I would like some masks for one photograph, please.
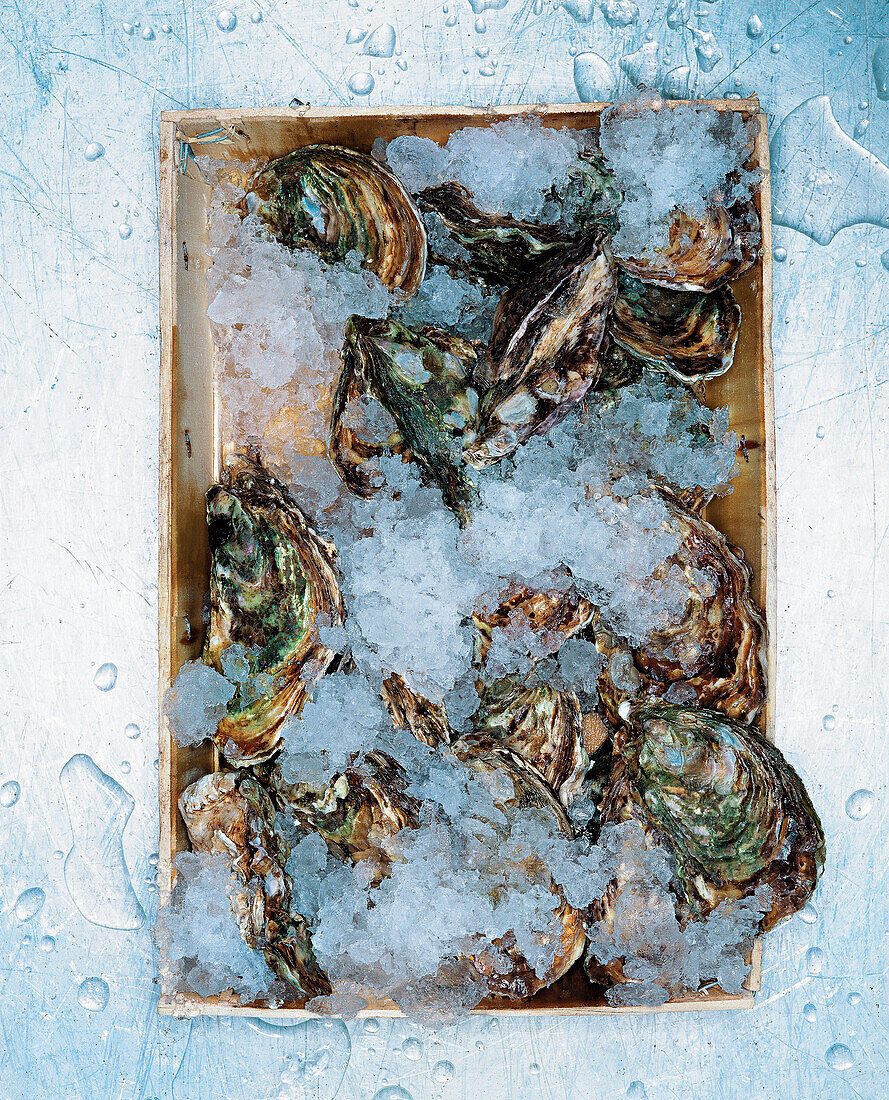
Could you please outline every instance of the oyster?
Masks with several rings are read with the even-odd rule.
[[[368,392],[388,410],[398,424],[403,448],[421,464],[440,487],[446,504],[464,521],[476,497],[474,484],[462,460],[461,443],[464,435],[472,435],[478,398],[471,382],[479,354],[473,344],[443,331],[427,327],[418,332],[394,320],[369,320],[353,316],[347,323],[343,353],[344,365],[334,402],[328,452],[347,486],[359,496],[368,497],[375,491],[365,461],[380,448],[360,440],[344,414],[351,402]]]
[[[303,918],[290,910],[292,883],[283,868],[290,850],[275,831],[275,811],[267,792],[246,772],[214,772],[204,776],[185,790],[178,802],[194,851],[222,854],[230,858],[238,886],[232,897],[232,908],[244,939],[251,948],[262,950],[271,969],[304,996],[309,997],[331,993],[330,983],[314,958],[309,931]]]
[[[538,267],[541,262],[570,243],[570,238],[557,227],[520,221],[510,217],[483,212],[475,205],[469,192],[458,183],[449,183],[421,191],[416,197],[417,205],[427,220],[428,225],[437,227],[437,234],[430,233],[430,257],[467,277],[480,281],[491,287],[516,286]],[[433,243],[436,235],[444,240],[439,244]]]
[[[268,164],[251,179],[245,201],[248,211],[257,214],[286,245],[312,247],[328,260],[341,260],[354,249],[364,257],[367,266],[386,286],[408,297],[415,293],[424,277],[426,258],[426,235],[424,225],[411,197],[394,174],[367,154],[335,145],[308,145]]]
[[[510,675],[478,683],[481,705],[474,719],[474,730],[460,739],[464,745],[472,745],[480,738],[506,746],[537,768],[565,806],[572,801],[582,782],[589,760],[585,747],[584,718],[575,692],[559,690],[533,676],[526,678]],[[485,665],[495,628],[504,629],[517,625],[536,634],[544,651],[554,654],[564,641],[578,633],[594,616],[594,606],[573,588],[547,591],[533,590],[523,585],[513,585],[494,610],[477,614],[473,617],[478,631],[478,658],[484,679]]]
[[[286,489],[255,460],[238,453],[227,460],[222,482],[207,491],[207,519],[211,555],[209,628],[203,660],[220,672],[224,651],[235,642],[245,647],[251,677],[240,686],[215,734],[216,743],[230,761],[237,764],[258,763],[272,756],[280,744],[279,728],[285,719],[300,712],[312,684],[323,674],[335,655],[318,641],[315,630],[319,618],[334,626],[343,622],[343,608],[335,568],[336,548],[321,539]]]
[[[569,170],[566,180],[555,189],[554,197],[561,210],[561,222],[569,226],[576,226],[583,232],[587,234],[601,228],[612,235],[618,228],[617,211],[623,200],[623,194],[618,188],[604,156],[597,147],[580,150],[576,164]]]
[[[420,741],[430,747],[449,744],[451,740],[451,732],[444,706],[436,704],[412,691],[401,675],[392,673],[383,681],[381,694],[396,727],[409,730]]]
[[[611,820],[631,815],[662,834],[673,854],[685,904],[694,916],[707,916],[722,900],[750,896],[760,885],[770,887],[770,907],[763,917],[762,928],[768,930],[803,907],[814,891],[825,858],[822,826],[801,780],[779,751],[754,727],[728,719],[719,712],[670,705],[649,700],[624,705],[625,724],[614,739],[619,793],[609,794],[603,816]]]
[[[736,279],[757,261],[762,243],[761,229],[756,208],[751,201],[736,203],[729,209],[716,200],[709,202],[701,217],[684,210],[675,210],[669,229],[669,245],[651,257],[619,257],[617,262],[623,270],[645,282],[677,290],[711,292]]]
[[[410,779],[402,767],[380,751],[366,754],[359,766],[348,769],[326,786],[285,782],[277,765],[271,772],[270,782],[276,798],[284,811],[303,829],[318,833],[341,858],[356,862],[366,860],[373,869],[373,881],[378,882],[385,876],[390,857],[383,842],[403,828],[417,828],[419,824],[419,802],[405,793]]]
[[[676,535],[680,548],[655,571],[656,579],[687,585],[687,600],[682,620],[660,628],[639,648],[632,650],[597,620],[592,629],[598,648],[609,657],[598,684],[600,697],[608,719],[617,724],[619,703],[637,695],[662,696],[720,710],[730,717],[751,722],[764,702],[766,691],[764,665],[765,623],[749,592],[752,574],[740,551],[730,546],[722,535],[699,515],[682,506],[676,498],[662,490],[671,516],[664,529]]]
[[[646,285],[621,272],[618,277],[618,291],[608,323],[609,341],[652,369],[662,370],[682,382],[713,378],[727,371],[731,366],[740,323],[741,311],[730,288],[724,287],[710,294],[675,290]]]
[[[512,453],[532,435],[544,433],[558,423],[598,380],[601,369],[599,350],[617,290],[613,262],[602,235],[596,234],[580,245],[562,251],[535,270],[523,283],[503,296],[494,321],[490,345],[492,384],[480,400],[478,436],[463,447],[466,461],[479,468],[489,465]]]

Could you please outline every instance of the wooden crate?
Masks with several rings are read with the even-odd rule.
[[[308,143],[333,142],[368,151],[375,139],[414,133],[443,143],[453,130],[534,111],[546,126],[594,128],[607,104],[511,105],[488,110],[459,107],[361,108],[343,112],[331,109],[188,111],[163,113],[160,131],[160,254],[162,354],[160,408],[159,686],[160,700],[182,663],[200,656],[203,640],[202,603],[210,582],[204,492],[219,475],[221,455],[235,442],[221,438],[212,364],[213,352],[207,309],[208,188],[188,151],[238,162],[276,157]],[[707,384],[707,403],[729,407],[732,428],[745,438],[747,453],[732,494],[709,505],[706,516],[744,553],[753,570],[755,590],[771,627],[775,622],[775,521],[773,370],[770,345],[771,303],[771,234],[767,123],[755,97],[745,100],[710,100],[708,106],[760,119],[755,155],[765,175],[757,201],[763,229],[762,261],[732,286],[744,312],[733,367],[727,374]],[[492,997],[474,1011],[498,1015],[551,1015],[743,1008],[751,1006],[760,981],[760,941],[754,945],[748,993],[733,997],[716,990],[681,998],[657,1008],[612,1008],[576,967],[556,985],[521,1003]],[[170,897],[174,856],[189,846],[186,831],[177,809],[178,796],[190,783],[218,766],[214,748],[207,746],[181,748],[172,740],[161,709],[159,723],[160,789],[160,900]],[[243,1006],[224,996],[204,998],[163,989],[158,1011],[183,1017],[205,1014],[299,1018],[312,1015],[298,1002],[273,1008],[261,1002]],[[767,647],[769,694],[758,723],[773,740],[775,656],[773,639]],[[389,1002],[368,1005],[359,1015],[401,1015],[396,1006]]]

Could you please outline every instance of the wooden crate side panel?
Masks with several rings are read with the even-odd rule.
[[[511,107],[492,111],[462,108],[362,110],[341,118],[335,111],[300,110],[293,112],[243,111],[165,113],[162,125],[162,220],[161,249],[163,358],[161,416],[160,689],[162,694],[183,661],[198,657],[202,635],[201,608],[209,569],[203,493],[216,475],[225,441],[218,436],[211,336],[206,313],[207,189],[192,163],[184,174],[175,169],[180,139],[191,140],[194,151],[237,162],[258,157],[273,157],[310,142],[337,141],[368,150],[376,136],[390,137],[412,132],[444,142],[453,129],[539,109],[546,125],[596,126],[602,105],[569,105],[545,108]],[[734,494],[712,505],[707,516],[745,551],[772,622],[774,594],[774,451],[770,345],[770,206],[766,187],[760,199],[764,239],[764,270],[754,272],[734,286],[745,315],[734,370],[708,385],[708,405],[729,404],[733,428],[748,438],[750,462],[743,465]],[[606,1003],[602,989],[590,986],[577,970],[527,1002],[486,1001],[475,1011],[507,1015],[613,1013],[750,1007],[752,992],[737,997],[721,994],[683,998],[655,1009],[615,1009]],[[172,744],[161,715],[161,797],[162,803],[161,894],[169,892],[172,855],[188,846],[177,807],[177,796],[191,781],[218,766],[214,750],[202,748],[181,749]],[[311,1017],[298,1003],[274,1009],[263,1005],[241,1006],[227,997],[203,998],[164,993],[158,1011],[173,1015],[228,1014]],[[758,101],[717,101],[714,106],[750,115],[758,112]],[[761,944],[754,945],[749,989],[759,989]],[[200,143],[196,137],[222,124],[226,141]],[[361,1015],[401,1015],[395,1006],[380,1002]],[[756,147],[761,163],[767,165],[768,145],[764,126]]]

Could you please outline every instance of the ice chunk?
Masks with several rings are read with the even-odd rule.
[[[228,704],[235,694],[235,686],[208,665],[197,659],[181,666],[174,682],[166,693],[164,701],[164,712],[174,739],[181,745],[193,745],[213,736],[220,720],[226,713]]]
[[[230,859],[221,855],[185,852],[175,857],[177,876],[170,904],[159,911],[157,935],[165,967],[176,989],[195,992],[204,997],[229,990],[245,1003],[269,991],[275,981],[262,953],[249,947],[243,939],[232,909],[231,892],[234,888]]]
[[[443,267],[433,266],[427,269],[427,274],[416,295],[399,309],[397,315],[405,324],[417,328],[427,325],[434,325],[470,339],[487,341],[490,337],[493,317],[502,296],[502,290],[491,291],[461,278],[450,275]]]
[[[392,140],[385,147],[385,159],[389,166],[409,192],[414,193],[439,185],[445,177],[448,158],[447,151],[430,139],[409,135],[402,135]]]
[[[738,112],[681,106],[665,107],[662,99],[655,93],[644,93],[634,101],[616,105],[601,114],[600,144],[625,198],[619,212],[620,227],[611,244],[617,256],[647,257],[667,243],[670,213],[677,208],[702,216],[706,200],[715,192],[721,195],[726,206],[749,195],[758,182],[758,175],[744,167],[753,147],[755,123],[747,123]]]

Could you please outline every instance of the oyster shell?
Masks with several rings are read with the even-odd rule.
[[[480,281],[491,287],[516,286],[538,267],[541,262],[570,243],[570,237],[555,226],[537,224],[481,211],[474,203],[468,190],[456,183],[449,183],[421,191],[415,198],[419,209],[450,243],[436,252],[436,246],[430,243],[430,257],[467,277]]]
[[[449,744],[451,740],[451,732],[444,706],[436,704],[412,691],[401,675],[392,673],[383,681],[381,694],[395,726],[410,730],[417,739],[430,747]]]
[[[335,655],[316,639],[315,626],[321,616],[330,626],[343,623],[343,607],[335,568],[336,548],[320,538],[286,488],[256,461],[240,453],[227,459],[222,482],[207,491],[207,519],[211,555],[209,628],[203,660],[221,673],[223,652],[235,642],[245,646],[252,680],[240,686],[215,734],[216,743],[230,761],[238,764],[257,763],[272,757],[280,743],[279,729],[285,718],[299,714],[312,684],[323,674]],[[258,694],[250,689],[258,680],[263,689]]]
[[[751,570],[740,551],[730,546],[719,532],[699,515],[682,506],[676,498],[661,490],[671,516],[664,529],[674,533],[681,545],[654,574],[657,579],[667,578],[687,584],[688,596],[682,620],[659,629],[639,648],[632,650],[598,621],[591,627],[598,647],[609,659],[598,683],[600,699],[609,719],[617,724],[619,703],[638,694],[661,696],[671,691],[670,699],[682,698],[702,707],[712,707],[733,718],[752,721],[765,701],[766,683],[763,660],[766,630],[764,621],[750,594]]]
[[[680,210],[675,211],[669,229],[669,245],[651,257],[620,257],[617,261],[623,270],[645,282],[677,290],[711,292],[736,279],[753,265],[759,257],[762,239],[758,214],[752,201],[736,203],[729,209],[715,200],[708,203],[702,216]]]
[[[426,258],[426,232],[415,204],[394,173],[365,153],[334,145],[318,144],[306,146],[267,164],[251,180],[245,200],[246,209],[260,217],[282,242],[290,246],[308,246],[329,260],[341,260],[354,249],[364,257],[367,266],[387,286],[410,298],[424,278]]]
[[[763,915],[762,928],[768,930],[803,907],[814,891],[825,858],[824,837],[819,819],[800,777],[780,753],[756,728],[730,719],[716,711],[682,707],[649,700],[627,704],[622,710],[626,723],[614,738],[620,794],[608,795],[608,820],[630,814],[662,834],[675,857],[678,878],[690,913],[706,917],[722,900],[749,896],[763,884],[771,889],[770,909]]]
[[[534,271],[523,283],[504,295],[495,317],[490,345],[492,385],[480,400],[478,436],[463,447],[465,460],[479,469],[503,459],[534,434],[543,434],[559,422],[598,380],[601,369],[599,350],[616,293],[614,266],[603,236],[598,233],[580,245],[561,251]]]
[[[386,874],[390,858],[383,841],[394,836],[401,828],[417,828],[419,824],[419,803],[405,792],[410,779],[402,767],[380,751],[366,754],[359,766],[348,769],[326,786],[285,782],[277,765],[271,772],[270,783],[280,806],[305,830],[318,833],[340,858],[368,862],[373,869],[373,882],[379,882]]]
[[[428,327],[417,332],[394,320],[370,320],[353,316],[347,323],[343,353],[344,365],[334,402],[329,439],[329,454],[345,483],[359,496],[368,497],[375,491],[365,461],[380,449],[360,440],[344,415],[351,402],[368,392],[388,410],[398,424],[402,445],[440,486],[445,503],[464,521],[477,497],[474,483],[462,460],[461,443],[464,435],[472,435],[478,399],[472,381],[479,354],[473,344],[443,331]]]
[[[740,323],[741,311],[730,288],[724,287],[710,294],[669,289],[647,285],[623,273],[619,273],[617,294],[608,323],[609,341],[649,367],[664,371],[682,382],[713,378],[726,372],[731,366]]]
[[[245,771],[211,773],[204,776],[185,790],[179,798],[179,808],[195,851],[222,854],[230,858],[239,885],[232,895],[232,908],[244,939],[250,947],[262,950],[271,969],[304,996],[309,997],[331,993],[330,983],[314,958],[309,930],[303,918],[290,910],[292,883],[283,868],[290,850],[274,829],[275,811],[267,792]]]

